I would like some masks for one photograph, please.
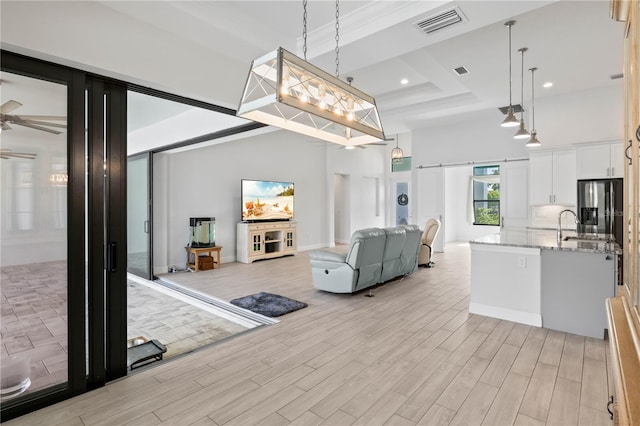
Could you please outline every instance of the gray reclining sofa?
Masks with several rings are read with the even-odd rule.
[[[352,236],[347,254],[336,253],[324,250],[316,250],[309,253],[314,287],[321,290],[337,293],[353,293],[413,272],[417,268],[418,254],[422,232],[417,225],[403,225],[392,228],[369,228],[355,231]]]

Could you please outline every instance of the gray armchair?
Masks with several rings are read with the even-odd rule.
[[[383,256],[386,240],[386,234],[384,230],[376,228],[355,231],[351,238],[349,250],[346,254],[341,254],[318,249],[309,253],[314,287],[323,290],[336,293],[352,293],[377,284],[381,278]]]

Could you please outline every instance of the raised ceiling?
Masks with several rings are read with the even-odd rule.
[[[393,1],[342,1],[340,5],[340,77],[354,76],[354,85],[376,97],[385,131],[390,134],[461,121],[480,112],[494,111],[508,103],[507,34],[504,22],[511,19],[518,20],[513,29],[513,63],[514,103],[519,103],[520,65],[517,48],[527,46],[525,68],[537,66],[536,82],[554,81],[553,88],[535,90],[538,98],[558,96],[609,86],[622,87],[622,80],[612,80],[609,76],[621,73],[623,24],[609,19],[609,0],[518,1]],[[302,1],[21,1],[3,0],[0,4],[2,11],[1,43],[4,48],[74,66],[135,83],[235,109],[252,60],[280,46],[302,55]],[[308,60],[330,72],[335,70],[335,1],[308,0]],[[459,23],[427,35],[417,29],[415,23],[454,8],[465,18]],[[525,109],[530,100],[529,76],[525,74]],[[459,76],[451,69],[465,65],[470,73]]]
[[[513,28],[513,63],[514,103],[519,102],[520,64],[517,49],[526,45],[525,67],[538,66],[537,82],[554,81],[552,89],[536,90],[537,97],[551,96],[622,83],[609,77],[620,72],[622,67],[621,41],[623,26],[608,17],[609,1],[340,1],[340,76],[354,76],[354,85],[376,97],[386,133],[397,133],[450,121],[456,116],[499,107],[508,103],[507,30],[503,23],[510,18],[518,22]],[[239,68],[234,71],[245,76],[251,60],[280,45],[301,55],[302,1],[166,1],[162,2],[102,2],[105,6],[231,58],[237,59],[237,63],[224,65]],[[332,73],[335,69],[335,1],[308,1],[308,60]],[[419,21],[455,7],[466,20],[425,36],[414,25]],[[530,97],[530,76],[525,72],[525,107]],[[464,65],[470,72],[459,77],[452,69]],[[237,99],[220,99],[221,104],[237,105]],[[408,85],[400,84],[402,78],[408,79]],[[226,84],[212,80],[211,84]]]

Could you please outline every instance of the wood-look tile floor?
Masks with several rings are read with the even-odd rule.
[[[0,364],[12,355],[27,358],[31,367],[30,376],[31,384],[26,394],[68,381],[67,337],[68,333],[67,310],[67,264],[64,260],[51,262],[0,267]],[[129,339],[140,336],[150,339],[156,339],[167,346],[166,358],[188,352],[199,347],[225,338],[233,334],[244,332],[247,328],[141,284],[127,280],[127,334]]]
[[[309,307],[283,316],[279,324],[261,327],[143,371],[86,394],[10,421],[7,425],[157,425],[288,425],[413,425],[436,424],[468,425],[477,424],[500,425],[609,425],[606,407],[608,387],[606,342],[469,314],[469,250],[466,244],[448,245],[445,253],[436,255],[436,268],[420,270],[410,276],[375,289],[374,296],[329,294],[312,289],[308,254],[249,264],[222,264],[222,268],[183,276],[194,288],[228,300],[261,291],[273,292],[309,303]]]

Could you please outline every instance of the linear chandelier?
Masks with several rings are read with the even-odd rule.
[[[306,61],[306,1],[304,1],[305,11],[303,32],[305,59],[300,58],[281,47],[253,61],[249,73],[237,113],[238,116],[346,146],[354,146],[386,140],[374,98],[338,78],[338,24],[336,24],[336,77]],[[338,12],[338,1],[335,6]]]

